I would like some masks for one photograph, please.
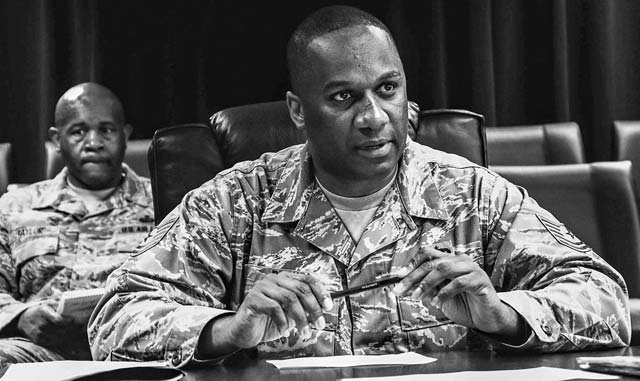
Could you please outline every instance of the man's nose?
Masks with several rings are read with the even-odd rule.
[[[85,137],[85,145],[87,148],[98,149],[103,147],[104,143],[101,135],[98,131],[90,129],[87,133]]]
[[[389,122],[389,118],[386,112],[382,108],[377,98],[373,95],[366,95],[362,101],[363,103],[362,108],[356,117],[355,122],[356,127],[361,128],[367,128],[377,130],[382,128]]]

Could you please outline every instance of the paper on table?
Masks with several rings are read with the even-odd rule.
[[[596,373],[577,370],[547,367],[512,370],[486,371],[472,371],[448,373],[430,374],[396,375],[397,376],[348,379],[342,379],[342,381],[392,381],[432,381],[445,379],[451,381],[510,381],[514,380],[523,381],[558,381],[578,379],[600,380],[617,379],[617,376]]]
[[[38,381],[45,379],[49,381],[57,381],[72,380],[83,376],[87,376],[118,369],[135,368],[167,368],[166,364],[162,362],[113,362],[91,361],[65,361],[40,362],[34,363],[12,364],[0,380],[5,381],[27,381],[31,380]]]
[[[412,352],[407,353],[384,355],[354,355],[321,357],[306,357],[283,360],[268,360],[266,361],[280,369],[299,368],[330,368],[381,365],[405,365],[424,364],[436,361],[436,359],[428,357]]]

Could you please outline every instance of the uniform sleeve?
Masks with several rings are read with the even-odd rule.
[[[489,274],[501,300],[516,310],[530,326],[532,333],[527,342],[516,348],[522,350],[534,350],[543,352],[581,350],[629,345],[631,331],[627,290],[622,276],[595,253],[552,215],[541,207],[521,188],[498,177],[490,192],[482,198],[487,218],[488,234],[487,257],[492,268]],[[496,343],[499,349],[513,350],[513,347]]]
[[[0,336],[15,335],[15,332],[8,332],[9,328],[18,316],[26,309],[36,303],[23,303],[17,296],[17,284],[15,274],[15,263],[10,244],[10,238],[12,231],[7,212],[11,208],[4,196],[0,201]]]
[[[107,282],[107,292],[98,305],[89,322],[88,332],[93,358],[97,360],[164,360],[175,366],[182,366],[195,361],[194,353],[201,331],[209,321],[221,315],[233,313],[234,305],[229,297],[231,285],[238,282],[234,265],[239,258],[234,257],[232,248],[237,240],[242,241],[245,215],[239,201],[232,203],[229,198],[222,201],[200,188],[186,196],[182,203],[161,222],[137,251],[121,268],[112,273]]]

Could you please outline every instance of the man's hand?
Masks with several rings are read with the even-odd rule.
[[[450,319],[459,324],[488,333],[500,336],[508,341],[518,342],[522,340],[527,328],[525,323],[517,312],[500,300],[487,274],[468,255],[453,255],[431,248],[420,251],[416,258],[412,261],[413,266],[404,270],[409,274],[392,290],[397,296],[409,296],[413,299],[422,300],[424,304],[430,303],[440,309]]]
[[[68,338],[79,336],[77,331],[82,332],[82,327],[78,324],[74,324],[72,320],[61,316],[54,310],[51,304],[44,303],[30,307],[23,312],[20,316],[17,324],[17,328],[20,335],[39,345],[49,348],[58,346]]]
[[[279,274],[269,274],[259,281],[255,285],[249,292],[235,314],[214,320],[212,325],[205,327],[199,343],[198,350],[199,355],[208,358],[215,358],[229,353],[236,349],[253,347],[262,342],[274,340],[287,335],[294,326],[303,338],[311,337],[311,326],[317,329],[323,329],[326,325],[322,312],[330,310],[334,307],[329,293],[325,288],[316,278],[310,275],[284,272]]]

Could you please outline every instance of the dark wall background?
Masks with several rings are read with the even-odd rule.
[[[55,102],[65,89],[79,82],[98,81],[115,91],[123,100],[129,121],[135,126],[134,138],[150,138],[156,129],[180,123],[205,121],[210,114],[227,106],[282,99],[287,88],[285,49],[287,37],[302,18],[318,7],[335,2],[323,1],[278,2],[223,0],[0,0],[0,140],[14,144],[14,182],[30,182],[42,178],[46,129],[52,122]],[[608,160],[610,153],[611,120],[640,118],[640,0],[429,0],[413,1],[373,0],[339,2],[361,7],[382,19],[392,30],[404,62],[409,84],[409,96],[424,108],[462,108],[485,114],[487,125],[507,125],[574,120],[581,125],[589,160]]]

